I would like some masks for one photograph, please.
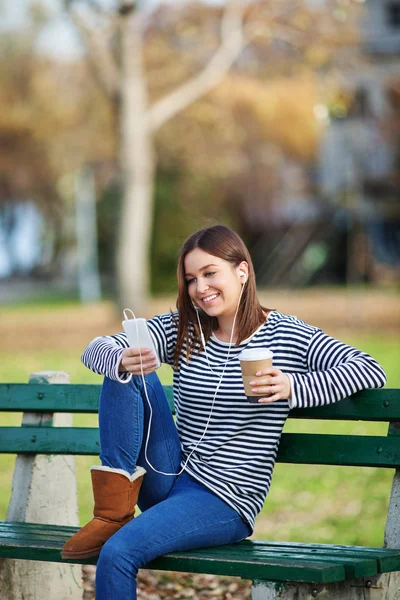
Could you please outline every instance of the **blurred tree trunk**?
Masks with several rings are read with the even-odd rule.
[[[131,17],[123,19],[121,26],[121,100],[119,156],[123,183],[122,192],[122,208],[120,217],[119,244],[117,255],[118,287],[118,300],[120,308],[133,307],[138,316],[143,314],[148,301],[149,279],[149,251],[152,229],[154,161],[151,135],[146,124],[146,113],[148,104],[146,80],[143,68],[143,29],[136,18]]]

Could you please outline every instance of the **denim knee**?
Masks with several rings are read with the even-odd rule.
[[[116,573],[124,575],[129,578],[136,578],[140,566],[137,565],[132,554],[132,549],[131,544],[127,545],[122,541],[118,539],[118,533],[108,539],[102,548],[100,554],[97,564],[97,573],[106,573],[111,580],[116,576],[118,580],[118,574]]]
[[[106,542],[103,546],[100,553],[99,558],[97,562],[97,569],[100,570],[104,569],[104,571],[112,570],[116,565],[118,561],[120,554],[119,548],[117,548],[111,536]]]
[[[144,395],[144,386],[142,376],[133,374],[128,383],[123,383],[119,381],[106,377],[104,377],[103,382],[103,389],[104,387],[106,392],[116,386],[120,391],[122,386],[128,389],[133,387],[135,391],[139,391],[140,395]],[[156,372],[153,372],[145,376],[145,380],[147,384],[151,386],[154,390],[153,386],[157,385],[161,386],[160,381]]]

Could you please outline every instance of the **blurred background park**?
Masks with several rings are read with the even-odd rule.
[[[100,383],[101,379],[80,365],[80,353],[94,336],[120,331],[123,307],[129,306],[146,318],[175,307],[177,252],[180,244],[196,228],[221,222],[234,228],[246,241],[254,262],[262,303],[321,327],[330,334],[372,354],[387,370],[389,387],[400,387],[400,307],[400,0],[264,0],[199,2],[142,0],[61,0],[57,1],[1,0],[0,15],[0,382],[26,382],[33,371],[60,370],[69,372],[73,383]],[[391,474],[373,470],[277,465],[270,494],[257,521],[256,538],[381,545]],[[92,461],[82,458],[77,461],[81,523],[89,519],[92,507],[88,468]],[[10,494],[13,460],[0,456],[0,519],[5,517]],[[341,433],[386,432],[386,424],[348,423],[332,430]],[[171,371],[163,365],[159,373],[164,384],[172,382]],[[77,424],[96,426],[94,417],[79,417]],[[20,415],[8,415],[7,423],[19,423]]]

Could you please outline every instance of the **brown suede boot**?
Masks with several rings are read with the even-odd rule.
[[[105,542],[124,525],[134,517],[136,503],[145,471],[142,467],[137,467],[132,475],[121,469],[113,469],[109,467],[95,467],[91,468],[92,485],[95,504],[93,513],[95,517],[68,540],[62,549],[61,556],[65,559],[84,559],[97,556]]]

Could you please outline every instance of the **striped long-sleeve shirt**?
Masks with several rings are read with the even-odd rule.
[[[186,362],[186,348],[182,350],[178,371],[174,372],[173,388],[176,411],[176,423],[182,447],[182,465],[202,436],[208,422],[206,434],[189,459],[185,470],[236,509],[253,530],[255,517],[261,509],[269,489],[282,429],[291,407],[314,407],[339,401],[362,389],[383,387],[386,381],[385,373],[379,364],[366,353],[344,344],[296,318],[274,311],[252,336],[230,350],[229,359],[214,404],[210,420],[210,412],[215,392],[228,355],[229,343],[221,341],[213,334],[207,344],[208,361],[204,350]],[[245,348],[267,347],[274,352],[273,364],[291,377],[292,398],[271,403],[252,404],[247,401],[244,391],[238,355]],[[124,333],[96,338],[89,344],[82,357],[84,364],[93,371],[122,382],[128,382],[132,374],[118,372],[122,352],[129,344]],[[177,337],[176,312],[156,316],[148,322],[161,362],[172,365]]]

